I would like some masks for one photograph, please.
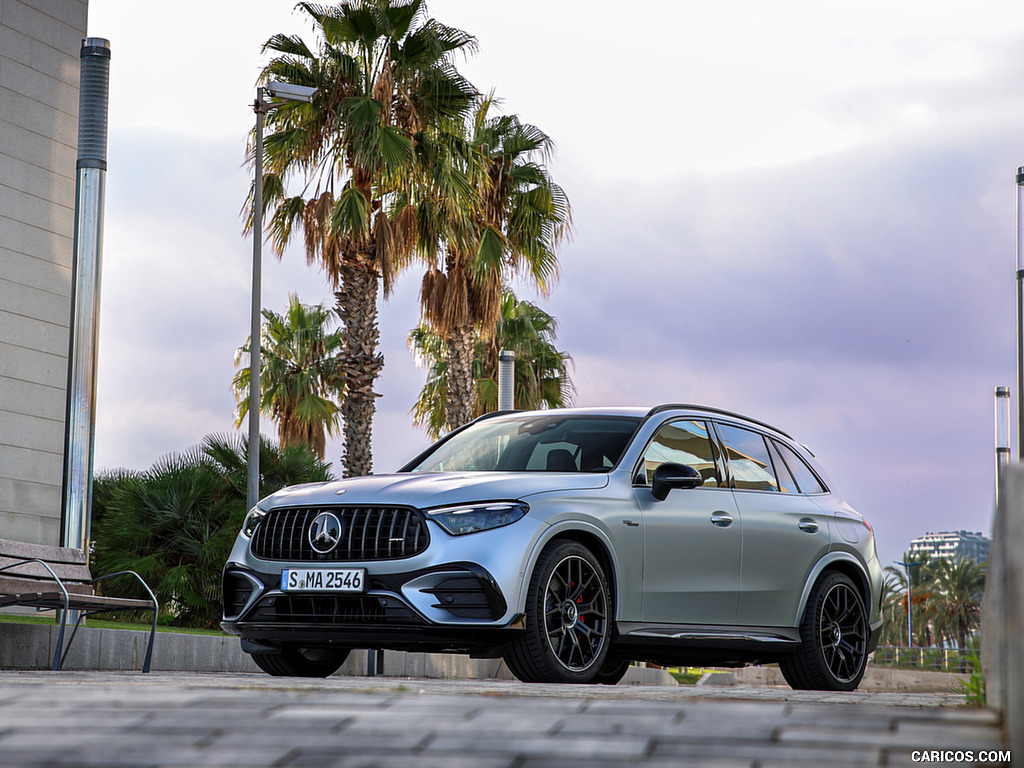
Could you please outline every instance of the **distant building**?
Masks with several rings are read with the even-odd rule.
[[[909,555],[916,558],[925,557],[929,559],[945,558],[952,561],[968,558],[980,563],[988,559],[991,540],[979,532],[970,532],[962,530],[957,532],[948,532],[928,533],[913,540],[910,545]]]

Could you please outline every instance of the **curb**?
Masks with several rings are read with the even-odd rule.
[[[151,669],[155,671],[262,673],[246,653],[242,653],[237,637],[158,632],[155,639]],[[63,670],[140,671],[149,635],[145,631],[81,627],[67,656]],[[445,679],[484,679],[515,680],[501,659],[473,659],[463,655],[385,651],[383,677],[403,677]],[[0,623],[0,669],[49,669],[58,633],[58,626]],[[665,670],[631,667],[619,685],[676,685],[676,681]],[[355,650],[336,674],[344,676],[367,676],[367,658],[366,650]]]

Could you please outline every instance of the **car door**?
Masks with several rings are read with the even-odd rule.
[[[827,515],[809,496],[801,493],[774,439],[759,432],[732,424],[716,423],[715,427],[725,453],[732,492],[743,521],[743,539],[738,623],[745,626],[791,627],[797,622],[800,599],[807,579],[815,563],[829,550],[830,538]]]
[[[724,485],[721,465],[705,421],[679,419],[665,424],[655,433],[634,473],[634,496],[642,514],[644,552],[642,620],[651,623],[726,625],[735,623],[739,597],[742,525],[732,494]],[[663,501],[655,499],[650,488],[655,468],[667,462],[690,465],[700,472],[705,482],[696,488],[671,490]]]

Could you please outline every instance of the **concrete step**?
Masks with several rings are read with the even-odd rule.
[[[232,636],[194,635],[159,631],[154,642],[152,671],[228,672],[261,672],[249,656],[241,651],[238,638]],[[83,627],[78,632],[64,666],[65,670],[141,670],[149,635],[144,631]],[[465,655],[414,653],[386,651],[384,655],[384,676],[450,679],[514,679],[503,661],[495,659],[472,659]],[[0,669],[49,669],[59,632],[58,626],[0,623]],[[676,685],[675,680],[665,670],[631,667],[621,684]],[[337,674],[359,676],[367,675],[367,651],[353,651]]]

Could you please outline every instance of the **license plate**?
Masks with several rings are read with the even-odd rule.
[[[352,593],[360,593],[364,591],[365,575],[365,569],[354,568],[352,569],[283,569],[281,575],[281,590],[286,591],[343,592]]]

